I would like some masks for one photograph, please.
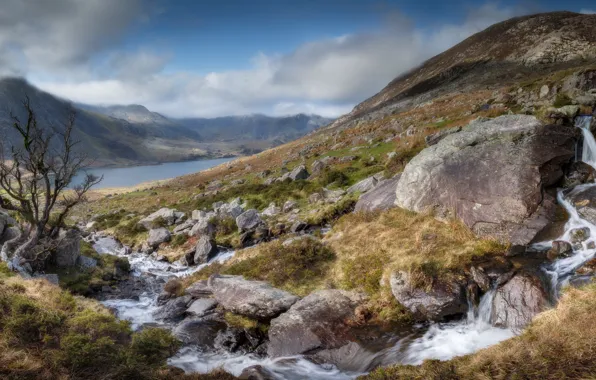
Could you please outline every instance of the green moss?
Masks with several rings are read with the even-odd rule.
[[[167,221],[161,216],[160,216],[156,218],[151,222],[151,228],[155,229],[158,228],[167,228],[169,225]]]
[[[563,93],[558,93],[555,100],[553,104],[554,107],[559,108],[567,105],[571,105],[573,103],[572,102],[571,98],[567,95]]]

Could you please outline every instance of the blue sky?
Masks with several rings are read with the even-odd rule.
[[[5,75],[22,75],[43,89],[72,100],[95,104],[143,104],[156,111],[175,117],[237,115],[257,112],[278,115],[302,112],[336,116],[349,111],[354,105],[375,93],[396,76],[490,25],[514,16],[556,10],[593,12],[596,6],[593,0],[476,2],[470,1],[446,1],[284,0],[205,0],[201,1],[177,0],[5,0],[0,11],[0,67]]]

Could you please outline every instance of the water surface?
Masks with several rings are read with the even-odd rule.
[[[184,175],[198,172],[222,164],[235,158],[220,158],[216,159],[165,163],[161,164],[118,168],[98,168],[88,169],[87,172],[99,176],[104,175],[103,179],[94,189],[122,187],[129,187],[138,185],[145,182],[168,179]],[[79,184],[83,181],[85,173],[81,172],[76,175],[72,182],[72,186]]]

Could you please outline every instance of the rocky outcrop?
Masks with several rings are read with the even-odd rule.
[[[189,344],[196,345],[202,348],[212,348],[214,344],[214,341],[220,331],[226,328],[226,325],[220,317],[216,315],[209,315],[199,318],[191,318],[183,320],[172,332],[174,336],[185,344]]]
[[[273,217],[278,215],[281,211],[282,210],[278,207],[276,205],[273,201],[272,203],[270,203],[268,207],[262,211],[261,215],[264,216],[269,217]]]
[[[468,307],[466,297],[461,284],[453,282],[446,282],[435,279],[429,289],[421,289],[413,286],[411,277],[409,273],[402,271],[398,271],[391,274],[390,283],[392,292],[397,301],[405,307],[413,314],[416,319],[438,321],[447,317],[458,316],[466,313]]]
[[[395,190],[400,177],[399,173],[397,176],[391,179],[384,180],[377,184],[375,188],[360,197],[355,207],[355,212],[368,212],[386,210],[395,207],[396,194]]]
[[[240,215],[236,218],[236,224],[240,231],[246,231],[253,230],[263,223],[259,215],[257,210],[253,209],[250,209]]]
[[[535,276],[523,273],[519,273],[514,276],[506,283],[497,289],[493,302],[491,321],[494,326],[510,328],[516,330],[520,330],[530,323],[533,317],[544,310],[549,306],[548,298],[540,280]]]
[[[289,177],[292,181],[301,180],[305,180],[309,177],[309,173],[304,165],[300,165],[292,170],[289,174],[288,172],[288,179]]]
[[[185,294],[190,295],[195,298],[199,298],[210,297],[213,293],[211,289],[208,284],[208,280],[201,280],[194,283],[185,290]]]
[[[426,136],[425,139],[426,145],[429,146],[435,145],[444,138],[454,133],[460,132],[463,129],[460,127],[455,127],[457,128],[452,128],[444,129],[438,132],[431,135]]]
[[[458,133],[447,136],[437,144],[425,149],[408,163],[397,185],[396,194],[396,205],[417,212],[434,209],[439,216],[456,216],[479,235],[492,237],[518,245],[527,245],[555,216],[555,200],[544,192],[544,188],[555,184],[563,175],[562,166],[573,157],[576,131],[572,126],[545,126],[533,116],[511,115],[488,120],[477,120]]]
[[[216,255],[218,251],[216,244],[210,237],[203,235],[199,239],[196,245],[194,255],[194,264],[197,265],[203,264]]]
[[[206,217],[205,217],[198,220],[192,227],[188,232],[188,236],[202,236],[200,235],[212,236],[215,234],[216,226]]]
[[[153,229],[149,231],[149,236],[147,240],[148,245],[153,248],[157,248],[161,244],[165,242],[169,242],[171,238],[170,232],[165,228],[156,228],[158,229]]]
[[[268,356],[273,357],[288,356],[311,353],[315,350],[331,349],[340,347],[350,342],[350,321],[355,320],[355,310],[366,298],[357,293],[340,290],[321,290],[313,293],[294,304],[287,312],[272,320],[269,331],[269,337]]]
[[[186,310],[186,314],[187,314],[193,317],[202,317],[208,314],[215,309],[218,304],[216,300],[207,298],[201,298],[203,299],[198,299],[192,302],[191,306]]]
[[[213,293],[214,298],[221,304],[223,308],[234,313],[246,316],[250,318],[266,320],[277,316],[291,307],[299,298],[289,293],[279,289],[274,288],[267,283],[262,281],[254,281],[246,280],[241,276],[234,276],[214,275],[209,280],[209,285]]]
[[[166,208],[162,208],[137,222],[142,225],[147,229],[151,229],[153,226],[153,222],[159,218],[161,218],[169,225],[173,225],[184,217],[184,214],[177,211],[173,209]]]

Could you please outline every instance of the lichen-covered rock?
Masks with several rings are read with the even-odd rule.
[[[152,248],[157,248],[161,244],[165,242],[169,242],[171,238],[170,232],[165,228],[156,228],[158,229],[153,229],[149,231],[149,236],[147,240],[147,244]]]
[[[473,122],[460,132],[447,136],[437,144],[425,149],[408,163],[397,185],[396,194],[396,205],[419,213],[434,207],[438,215],[456,216],[479,235],[488,236],[517,245],[526,245],[547,225],[555,218],[555,200],[543,191],[545,187],[552,186],[563,176],[562,166],[574,156],[576,130],[570,126],[545,126],[533,116],[519,115],[508,115],[489,120]]]
[[[251,209],[246,211],[240,215],[236,219],[236,224],[240,231],[246,231],[255,229],[263,223],[259,215],[258,211],[254,209]]]
[[[204,235],[199,238],[195,247],[195,251],[193,259],[194,264],[198,265],[206,263],[206,262],[217,254],[218,250],[216,243],[209,237]]]
[[[273,201],[272,203],[270,203],[268,207],[262,211],[261,215],[269,217],[277,216],[281,211],[282,210],[278,207],[276,205]]]
[[[209,280],[209,286],[213,292],[214,298],[221,304],[223,308],[234,313],[257,319],[269,319],[277,316],[291,307],[299,298],[285,291],[273,287],[266,282],[245,280],[242,276],[234,276],[214,275]]]
[[[515,275],[506,283],[497,289],[493,302],[491,321],[494,326],[510,328],[516,330],[520,330],[530,323],[533,317],[546,309],[549,305],[548,298],[540,279],[534,276],[527,274],[521,273]]]
[[[187,314],[194,317],[202,317],[209,313],[214,309],[215,309],[218,304],[216,300],[208,298],[202,298],[194,301],[192,303],[186,311],[186,315]]]
[[[168,225],[174,225],[177,219],[177,211],[174,209],[165,208],[161,208],[161,209],[140,220],[138,223],[142,225],[147,229],[152,228],[153,223],[156,219],[161,218],[165,220]]]
[[[362,294],[340,290],[322,290],[310,294],[303,299],[295,303],[287,312],[272,320],[269,330],[269,337],[268,356],[274,357],[298,355],[306,353],[311,353],[315,350],[331,349],[343,346],[351,341],[350,328],[350,322],[355,320],[355,309],[367,299]]]
[[[448,317],[461,315],[465,314],[468,308],[466,297],[461,285],[457,283],[453,282],[434,281],[430,289],[421,289],[413,286],[411,277],[409,273],[404,271],[398,271],[391,274],[390,283],[392,292],[397,301],[409,310],[416,319],[438,321]]]
[[[198,220],[192,227],[188,232],[188,236],[201,236],[203,235],[212,237],[215,233],[216,229],[215,225],[206,217]]]

